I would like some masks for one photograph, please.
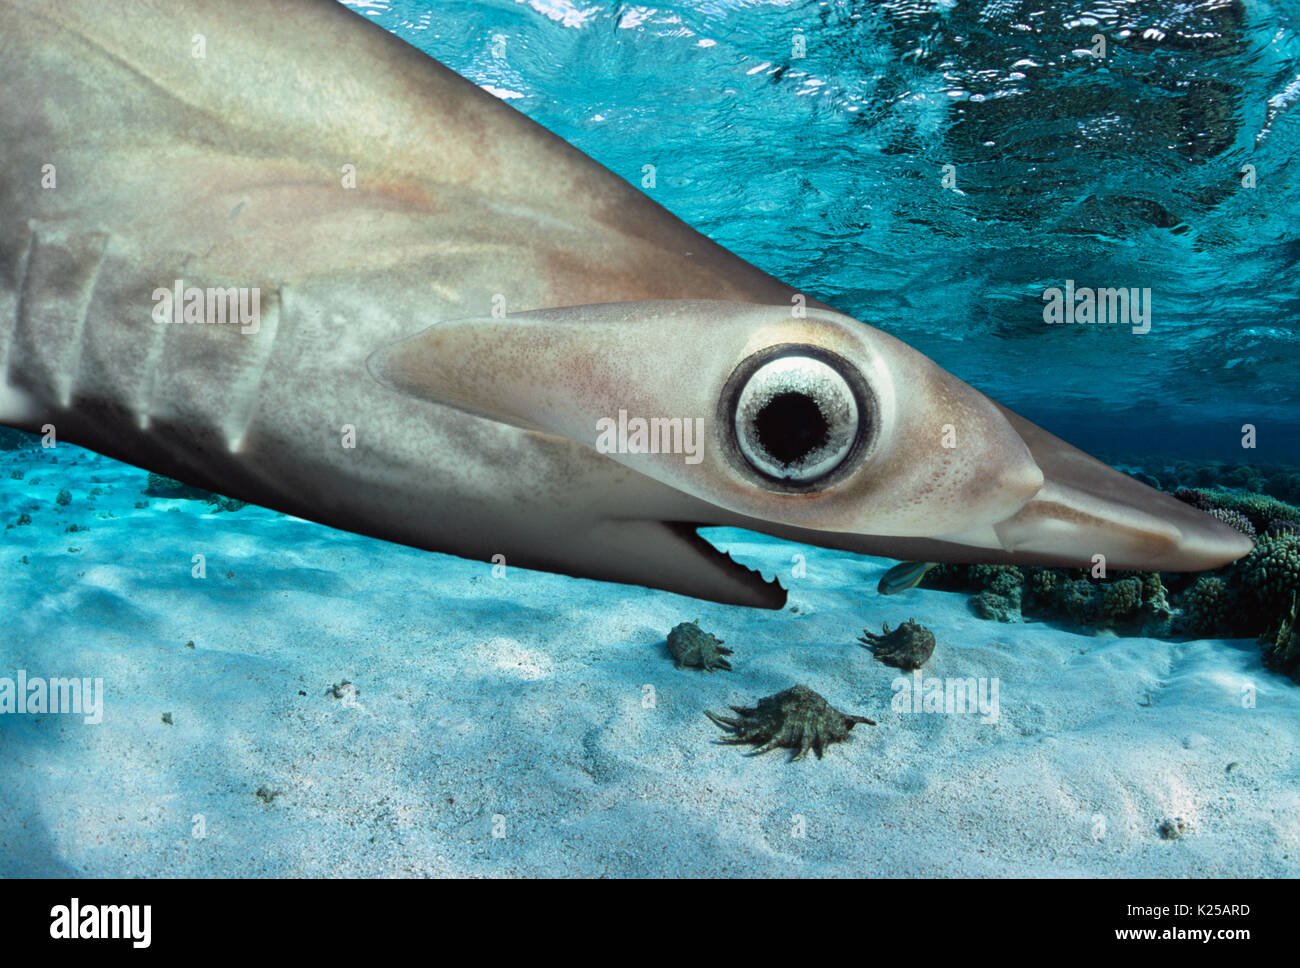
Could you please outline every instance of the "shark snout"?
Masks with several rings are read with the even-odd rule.
[[[1029,449],[1045,480],[1037,495],[1011,517],[994,527],[1002,548],[1024,558],[1089,566],[1101,555],[1108,567],[1149,571],[1201,571],[1220,567],[1248,554],[1254,545],[1250,538],[1213,517],[1100,462],[1010,412],[1004,411]]]
[[[1124,475],[1114,472],[1120,480],[1108,495],[1088,492],[1064,482],[1048,480],[1038,496],[1028,503],[1021,511],[995,528],[1003,548],[1016,554],[1087,567],[1103,559],[1108,567],[1152,571],[1200,571],[1220,567],[1248,553],[1254,545],[1248,537],[1206,514],[1139,483],[1132,482],[1149,493],[1132,493],[1122,486]]]

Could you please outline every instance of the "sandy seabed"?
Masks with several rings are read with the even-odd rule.
[[[492,566],[385,544],[253,507],[216,514],[203,502],[144,498],[145,472],[62,444],[53,451],[0,452],[0,562],[0,676],[103,678],[103,716],[0,714],[0,875],[181,876],[818,876],[1298,876],[1300,868],[1300,687],[1264,669],[1253,641],[1169,641],[1071,633],[1042,623],[997,624],[973,616],[963,595],[921,589],[885,599],[874,588],[890,561],[786,544],[742,531],[710,530],[709,539],[791,588],[787,609],[775,613],[715,605],[660,592]],[[801,682],[841,709],[875,718],[818,759],[790,763],[782,751],[755,757],[724,743],[703,710],[748,704]],[[916,617],[939,639],[925,676],[998,680],[998,717],[894,709],[897,672],[854,643],[861,630]],[[734,649],[732,673],[676,669],[664,642],[672,625],[695,618]],[[1160,822],[1179,817],[1184,836],[1162,838]],[[192,578],[192,555],[205,555],[207,578]]]

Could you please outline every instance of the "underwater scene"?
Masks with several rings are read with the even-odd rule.
[[[243,0],[144,23],[102,21],[93,2],[0,5],[0,291],[0,877],[1297,877],[1300,863],[1300,3],[1292,0],[683,0],[659,5],[577,0]],[[213,287],[240,294],[213,326]]]

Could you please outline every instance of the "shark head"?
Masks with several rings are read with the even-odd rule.
[[[56,193],[19,179],[1,190],[0,278],[0,421],[33,430],[52,422],[66,439],[182,480],[340,528],[440,552],[748,605],[779,607],[785,594],[721,554],[695,532],[702,525],[737,526],[796,541],[917,562],[1000,562],[1184,570],[1212,568],[1246,553],[1250,541],[1211,518],[1114,471],[1010,412],[883,331],[797,297],[791,288],[705,238],[629,183],[464,78],[341,5],[307,0],[136,6],[108,19],[92,0],[0,2],[0,76],[11,109],[0,114],[7,170],[38,172],[47,160],[65,174]],[[262,293],[258,332],[219,326],[161,326],[142,301],[182,279],[194,290]],[[212,70],[195,70],[191,37],[217,37]],[[499,296],[525,312],[498,318],[456,318],[487,309]]]
[[[371,372],[389,387],[511,425],[565,438],[717,509],[711,524],[739,524],[798,540],[909,559],[1091,566],[1102,556],[1108,568],[1189,571],[1218,567],[1250,551],[1251,541],[1215,519],[1112,469],[1010,412],[898,339],[834,311],[703,300],[670,300],[581,306],[441,323],[373,354]]]

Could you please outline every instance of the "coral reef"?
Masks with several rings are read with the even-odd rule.
[[[209,491],[195,487],[157,473],[149,472],[147,485],[142,493],[151,497],[204,500],[211,496]]]
[[[39,442],[39,436],[23,431],[6,427],[0,427],[0,450],[15,450],[30,446],[36,446]]]
[[[1199,576],[1191,587],[1184,592],[1181,599],[1181,614],[1176,623],[1176,630],[1195,636],[1210,636],[1225,628],[1228,619],[1230,600],[1229,590],[1222,578],[1216,575]]]
[[[1300,584],[1300,534],[1284,534],[1260,538],[1250,553],[1228,568],[1238,590],[1238,608],[1233,618],[1234,629],[1245,634],[1258,635],[1277,625],[1290,607],[1291,600]]]
[[[1024,589],[1024,572],[1015,566],[982,564],[969,566],[942,564],[927,572],[918,583],[923,586],[956,590],[972,590],[977,593],[970,604],[980,617],[1006,622],[1020,621]]]
[[[692,622],[683,622],[671,629],[667,636],[667,646],[678,667],[696,667],[710,672],[716,669],[731,671],[731,665],[724,656],[733,654],[733,650],[722,647],[724,641],[700,629],[697,620]]]
[[[1294,642],[1294,600],[1300,590],[1300,470],[1290,467],[1130,456],[1111,459],[1139,481],[1169,493],[1252,538],[1256,547],[1239,561],[1207,574],[1168,574],[1112,573],[1108,579],[1094,578],[1086,570],[940,565],[923,576],[922,586],[969,592],[972,611],[988,620],[1015,621],[1024,618],[1062,621],[1079,629],[1110,629],[1127,634],[1258,638],[1269,666],[1300,681],[1300,650]]]
[[[1300,505],[1300,472],[1291,466],[1248,464],[1237,462],[1179,460],[1171,462],[1164,458],[1141,455],[1111,455],[1108,462],[1124,469],[1133,477],[1143,483],[1169,493],[1175,493],[1179,488],[1198,489],[1202,488],[1229,489],[1269,496],[1294,506]]]
[[[1300,509],[1266,493],[1231,491],[1206,485],[1247,481],[1289,493],[1300,490],[1300,474],[1277,471],[1270,474],[1222,473],[1217,478],[1181,464],[1173,469],[1174,480],[1195,482],[1196,488],[1179,484],[1175,496],[1252,537],[1255,547],[1242,559],[1210,573],[1181,575],[1118,572],[1096,579],[1087,570],[978,565],[974,566],[940,565],[923,575],[921,586],[969,592],[972,611],[990,620],[1016,621],[1022,618],[1061,621],[1078,630],[1112,629],[1120,633],[1158,636],[1257,637],[1269,667],[1300,681],[1300,643],[1295,642],[1295,604],[1300,588]]]
[[[1023,568],[1007,565],[942,565],[932,571],[920,582],[924,586],[972,592],[971,608],[981,618],[1011,623],[1027,618],[1065,619],[1071,624],[1097,629],[1110,628],[1134,634],[1162,634],[1171,624],[1175,613],[1159,575],[1134,573],[1115,573],[1110,580],[1092,579],[1086,569],[1057,569]]]
[[[1263,647],[1264,662],[1267,666],[1300,682],[1300,640],[1296,635],[1297,609],[1297,596],[1293,590],[1290,609],[1275,632],[1261,636],[1260,643]]]
[[[755,707],[731,707],[738,717],[722,716],[706,711],[706,717],[731,734],[722,741],[734,744],[761,744],[751,755],[758,755],[779,747],[796,750],[789,760],[800,760],[810,748],[821,758],[825,747],[832,743],[845,741],[854,725],[861,723],[875,725],[874,721],[864,717],[844,713],[834,708],[820,695],[804,686],[796,685],[777,694],[760,699]]]
[[[1273,521],[1300,522],[1300,510],[1270,496],[1256,493],[1240,493],[1217,489],[1200,489],[1181,487],[1174,492],[1175,497],[1241,530],[1237,523],[1243,518],[1249,523],[1253,530],[1249,535],[1265,531]]]
[[[1248,517],[1241,512],[1224,508],[1213,508],[1206,513],[1253,539],[1257,533],[1256,529]]]
[[[216,512],[233,512],[247,506],[247,502],[219,495],[201,488],[195,487],[150,471],[147,486],[142,493],[150,497],[190,500],[201,500],[213,505]]]
[[[1300,522],[1276,518],[1270,521],[1265,530],[1266,534],[1271,536],[1288,535],[1300,535]]]
[[[982,618],[1006,623],[1019,621],[1021,617],[1019,596],[1010,596],[990,590],[985,590],[974,596],[971,600],[972,609]]]
[[[920,668],[932,655],[936,644],[934,634],[928,629],[910,619],[891,632],[887,622],[883,626],[883,633],[878,635],[865,629],[858,640],[863,646],[871,649],[875,658],[885,664],[910,671]]]

